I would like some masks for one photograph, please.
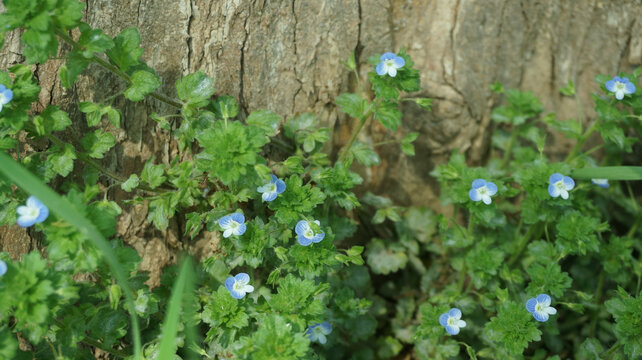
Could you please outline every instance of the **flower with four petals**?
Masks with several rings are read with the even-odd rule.
[[[284,181],[279,179],[274,175],[271,174],[271,181],[261,186],[256,188],[258,192],[262,193],[262,199],[268,202],[272,201],[276,199],[277,195],[282,193],[286,190],[286,185]]]
[[[439,323],[444,326],[447,332],[451,335],[456,335],[460,332],[460,328],[466,327],[466,322],[462,320],[461,321],[462,313],[458,308],[451,308],[448,312],[440,315],[439,319]]]
[[[327,341],[327,337],[332,331],[332,326],[327,321],[322,323],[315,323],[309,326],[306,332],[306,334],[311,341],[316,341],[324,345]]]
[[[26,206],[21,206],[17,207],[17,212],[18,216],[17,223],[20,227],[28,227],[32,226],[37,223],[40,223],[46,220],[49,214],[48,208],[40,201],[34,196],[30,196],[26,202]]]
[[[2,111],[3,106],[10,102],[11,101],[13,97],[13,93],[11,89],[6,88],[4,85],[0,84],[0,111]]]
[[[491,197],[497,193],[497,187],[493,182],[488,182],[482,179],[477,179],[472,182],[472,187],[469,193],[469,198],[474,201],[483,201],[487,206],[492,203]]]
[[[224,230],[223,237],[226,238],[230,237],[232,235],[242,235],[246,230],[245,219],[243,214],[239,213],[233,213],[223,217],[218,221],[221,228]]]
[[[226,289],[230,292],[231,296],[237,299],[241,299],[245,297],[246,294],[254,291],[254,287],[251,285],[249,285],[250,278],[247,273],[240,273],[232,277],[227,278],[225,281],[225,285]]]
[[[530,312],[537,321],[543,322],[548,321],[549,315],[553,315],[557,313],[556,309],[550,306],[551,302],[550,296],[546,294],[539,294],[536,298],[532,298],[528,299],[525,305],[527,310]]]
[[[564,199],[568,199],[569,195],[568,192],[574,188],[575,184],[573,179],[567,176],[563,176],[562,174],[558,173],[553,173],[549,178],[548,192],[551,197],[558,197],[560,196]]]
[[[297,239],[300,245],[304,246],[308,246],[312,243],[318,243],[324,239],[325,233],[320,229],[318,233],[313,229],[309,222],[305,220],[299,221],[295,227],[295,231],[297,235]],[[318,227],[321,223],[317,220],[313,220],[314,224]]]
[[[401,57],[392,52],[388,52],[383,54],[380,58],[380,63],[376,67],[376,73],[381,76],[387,74],[392,77],[395,77],[398,69],[403,67],[405,64],[405,60]]]
[[[621,78],[615,75],[612,80],[607,81],[605,84],[606,89],[611,92],[614,93],[617,100],[622,100],[624,97],[624,95],[633,94],[636,90],[635,84],[631,83],[629,79],[625,77]]]

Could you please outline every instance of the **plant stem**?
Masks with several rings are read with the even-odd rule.
[[[128,83],[131,83],[131,79],[129,75],[122,71],[117,67],[111,64],[98,56],[94,55],[90,60],[94,61],[106,69],[112,72],[116,75],[123,79]],[[177,100],[156,92],[153,92],[147,95],[169,105],[178,108],[182,108],[182,103]],[[80,50],[81,46],[75,41],[64,31],[58,28],[54,28],[56,35],[75,49]]]
[[[522,238],[517,250],[509,260],[507,264],[510,268],[514,263],[520,256],[523,251],[531,238],[536,231],[539,233],[534,237],[538,237],[541,235],[542,227],[540,223],[530,226],[528,231]]]
[[[353,132],[346,146],[343,150],[339,157],[338,161],[343,162],[344,162],[345,159],[357,137],[357,136],[367,121],[371,117],[372,111],[371,109],[366,115],[361,118],[360,119],[359,123],[355,130]]]
[[[597,286],[594,297],[595,297],[595,303],[598,307],[599,306],[601,299],[603,287],[605,279],[605,274],[603,269],[602,269],[599,276]],[[594,337],[596,332],[598,317],[597,315],[594,315],[590,325],[589,331],[590,337]]]
[[[500,169],[504,169],[507,165],[510,160],[510,158],[512,154],[512,150],[515,144],[517,139],[519,126],[515,126],[513,130],[506,150],[501,164],[500,165]]]
[[[574,147],[565,160],[566,163],[569,163],[572,158],[573,160],[575,156],[594,131],[599,123],[599,118],[597,118],[585,132],[580,138]]]

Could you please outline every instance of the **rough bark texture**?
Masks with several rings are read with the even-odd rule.
[[[404,106],[404,127],[393,135],[375,123],[368,124],[360,140],[373,143],[392,137],[400,139],[409,131],[420,131],[415,158],[403,157],[395,144],[378,148],[383,161],[381,166],[361,170],[370,191],[387,195],[402,205],[425,205],[439,209],[437,184],[428,174],[435,164],[445,162],[453,148],[467,153],[471,163],[482,163],[488,152],[491,131],[490,110],[499,100],[488,87],[497,80],[508,86],[532,91],[543,100],[545,108],[564,118],[577,117],[575,99],[560,96],[558,89],[573,79],[583,104],[591,104],[589,93],[598,89],[592,78],[599,73],[614,74],[619,70],[629,71],[642,64],[642,1],[532,1],[498,0],[479,1],[343,0],[321,1],[295,0],[88,0],[85,21],[113,36],[127,27],[139,27],[146,62],[163,78],[162,92],[174,96],[174,83],[180,76],[201,69],[216,80],[217,93],[237,96],[244,114],[264,107],[285,116],[310,111],[335,130],[333,140],[337,148],[344,144],[354,123],[338,113],[332,99],[341,92],[354,90],[354,81],[340,63],[353,51],[357,54],[362,81],[367,78],[367,57],[406,46],[421,73],[423,95],[436,99],[431,114],[411,105]],[[122,101],[117,104],[124,113],[123,130],[113,129],[120,143],[102,163],[123,176],[140,171],[144,162],[152,156],[166,163],[176,151],[169,134],[162,132],[147,115],[153,111],[166,113],[172,110],[154,101],[133,104]],[[52,103],[69,111],[80,130],[85,121],[73,103],[105,98],[124,86],[122,82],[96,66],[90,67],[72,92],[61,89],[57,75],[59,60],[36,68],[43,88],[38,109]],[[174,220],[167,231],[161,232],[144,225],[147,214],[146,206],[137,206],[126,210],[119,223],[119,234],[145,256],[143,269],[153,270],[155,283],[160,266],[172,260],[173,248],[182,247],[181,225]],[[27,233],[14,227],[2,231],[0,247],[17,255],[33,247]],[[8,35],[0,60],[3,69],[22,60],[18,34]],[[118,201],[127,196],[117,190],[109,195]],[[584,108],[585,122],[591,121],[592,109]],[[208,235],[200,243],[211,244],[214,240]]]

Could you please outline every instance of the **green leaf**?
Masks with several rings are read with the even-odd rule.
[[[642,318],[642,292],[639,293],[637,297],[633,297],[626,292],[623,288],[618,287],[617,296],[612,298],[605,302],[605,306],[607,311],[612,314],[615,321],[615,332],[619,340],[624,346],[624,352],[632,359],[639,358],[642,354]]]
[[[396,272],[404,268],[407,264],[408,258],[403,247],[396,244],[391,244],[387,246],[382,239],[373,238],[367,246],[365,254],[368,265],[372,268],[373,273],[386,275],[390,273]]]
[[[415,149],[413,143],[417,138],[418,138],[419,134],[418,132],[411,132],[403,139],[401,145],[401,149],[403,153],[409,156],[414,156],[415,154]]]
[[[374,118],[380,122],[384,127],[390,130],[395,131],[401,123],[402,112],[401,114],[396,103],[389,101],[387,101],[380,104],[375,111]]]
[[[126,181],[121,184],[122,191],[123,190],[127,192],[130,192],[139,185],[139,178],[137,174],[132,174]]]
[[[431,110],[433,99],[429,98],[419,98],[415,99],[416,104],[425,109],[429,111]]]
[[[114,38],[114,46],[109,50],[106,53],[110,60],[119,67],[122,71],[126,72],[130,68],[139,64],[139,57],[143,54],[143,50],[140,46],[140,36],[137,28],[133,27],[124,30]]]
[[[93,224],[66,199],[58,195],[4,152],[0,152],[0,172],[8,181],[12,182],[28,193],[35,196],[47,206],[52,214],[74,226],[82,234],[86,234],[86,238],[102,253],[121,287],[123,287],[127,302],[131,308],[134,308],[132,290],[111,246]],[[139,358],[141,353],[141,345],[139,324],[135,313],[130,313],[132,324],[132,332],[134,347],[134,358]]]
[[[532,316],[528,311],[525,311],[524,305],[510,301],[504,303],[498,310],[497,316],[491,318],[490,322],[487,322],[483,330],[484,336],[494,343],[496,343],[506,352],[511,355],[521,355],[531,341],[540,341],[542,332],[537,328],[536,321],[533,321]]]
[[[177,278],[172,290],[161,334],[158,360],[174,360],[176,355],[176,338],[178,334],[178,327],[180,319],[191,319],[194,315],[189,316],[185,310],[190,308],[185,304],[193,301],[193,295],[194,288],[192,263],[189,257],[185,257]]]
[[[253,112],[247,117],[246,121],[248,125],[252,125],[257,127],[263,129],[268,136],[274,136],[277,130],[282,119],[280,115],[268,110],[258,110]]]
[[[99,159],[103,158],[105,153],[114,146],[116,142],[115,138],[112,134],[107,132],[103,132],[99,129],[88,133],[81,139],[81,143],[83,147],[88,153],[90,157]]]
[[[73,146],[69,144],[65,144],[64,149],[55,152],[49,155],[48,160],[52,166],[52,170],[61,176],[66,177],[73,169],[73,162],[76,158],[76,155]]]
[[[543,265],[535,263],[528,267],[527,272],[531,280],[531,281],[526,290],[527,294],[534,297],[538,294],[545,293],[558,298],[562,297],[566,289],[570,288],[572,280],[566,272],[562,272],[560,266],[556,263],[548,263]]]
[[[179,99],[189,104],[193,104],[197,106],[202,106],[206,104],[211,96],[214,94],[213,80],[204,73],[200,71],[188,75],[177,81],[176,86]]]
[[[165,166],[161,164],[155,165],[153,163],[154,159],[153,157],[147,161],[141,173],[141,180],[149,184],[151,189],[153,189],[161,185],[167,178],[163,175],[165,171]]]
[[[353,145],[350,150],[351,154],[362,164],[365,166],[379,165],[381,161],[378,155],[371,146],[365,144],[360,142],[356,141]]]
[[[92,58],[95,53],[101,53],[108,49],[112,48],[114,44],[110,37],[103,33],[102,29],[92,29],[89,25],[82,23],[79,27],[81,34],[78,40],[78,45],[82,48],[81,52],[84,57],[88,59]]]
[[[151,93],[161,85],[161,81],[156,75],[147,71],[142,70],[138,70],[133,73],[131,77],[131,85],[125,90],[124,95],[126,98],[132,101],[138,101],[143,100],[145,96]]]
[[[360,119],[365,116],[369,103],[364,99],[358,95],[353,93],[345,93],[340,95],[335,98],[335,102],[341,109],[345,113],[356,119]]]
[[[223,119],[230,119],[235,118],[238,114],[238,105],[234,97],[228,96],[223,95],[218,97],[214,103],[215,112],[217,117]]]
[[[61,110],[56,106],[49,106],[38,116],[34,117],[33,121],[36,127],[37,133],[40,135],[44,135],[49,134],[54,131],[61,131],[65,129],[70,125],[71,125],[71,121],[68,116],[67,113]]]
[[[76,81],[78,76],[86,69],[90,62],[91,61],[84,57],[80,51],[73,50],[69,52],[66,56],[66,63],[62,66],[61,66],[59,75],[61,80],[62,86],[66,88],[66,89],[70,89]]]
[[[571,96],[575,95],[575,89],[573,81],[569,79],[567,85],[561,88],[560,89],[560,93],[565,96]]]

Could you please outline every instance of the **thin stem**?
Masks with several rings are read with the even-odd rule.
[[[605,274],[603,268],[599,275],[597,287],[594,295],[595,299],[595,303],[598,307],[599,306],[601,299],[603,287],[605,279]],[[590,329],[589,331],[590,337],[594,337],[596,332],[598,317],[597,315],[593,317],[593,318],[590,325]]]
[[[370,117],[369,115],[373,112],[370,111],[368,115],[361,118],[357,127],[356,128],[353,132],[346,146],[339,157],[338,161],[343,162],[344,162],[345,159],[351,148],[357,137],[357,136],[365,124],[366,122]]]
[[[399,141],[395,140],[388,140],[380,142],[379,142],[372,145],[374,147],[376,147],[384,145],[393,143],[397,143]]]
[[[97,56],[93,56],[90,60],[94,61],[106,69],[112,72],[123,79],[128,83],[131,83],[131,79],[129,75],[122,71],[117,67],[113,65],[101,58]],[[156,92],[153,92],[148,95],[155,99],[156,99],[169,105],[180,109],[183,106],[181,102],[177,100]],[[75,49],[81,49],[81,46],[75,41],[65,32],[58,28],[54,28],[56,35]]]
[[[540,223],[529,226],[528,232],[522,237],[517,250],[509,260],[507,264],[510,268],[521,255],[525,248],[531,238],[536,238],[540,236],[542,231],[542,227]],[[536,232],[537,230],[537,235],[533,236]]]
[[[510,160],[510,158],[512,154],[512,150],[516,142],[518,134],[518,131],[519,127],[515,126],[512,133],[506,150],[501,164],[500,163],[500,168],[503,169],[505,168]]]
[[[622,346],[622,345],[619,340],[611,347],[611,348],[602,355],[602,358],[609,358],[610,360],[611,355]]]
[[[585,132],[580,138],[574,147],[565,160],[566,163],[569,163],[572,158],[573,160],[575,156],[590,136],[596,129],[600,119],[598,117]]]

